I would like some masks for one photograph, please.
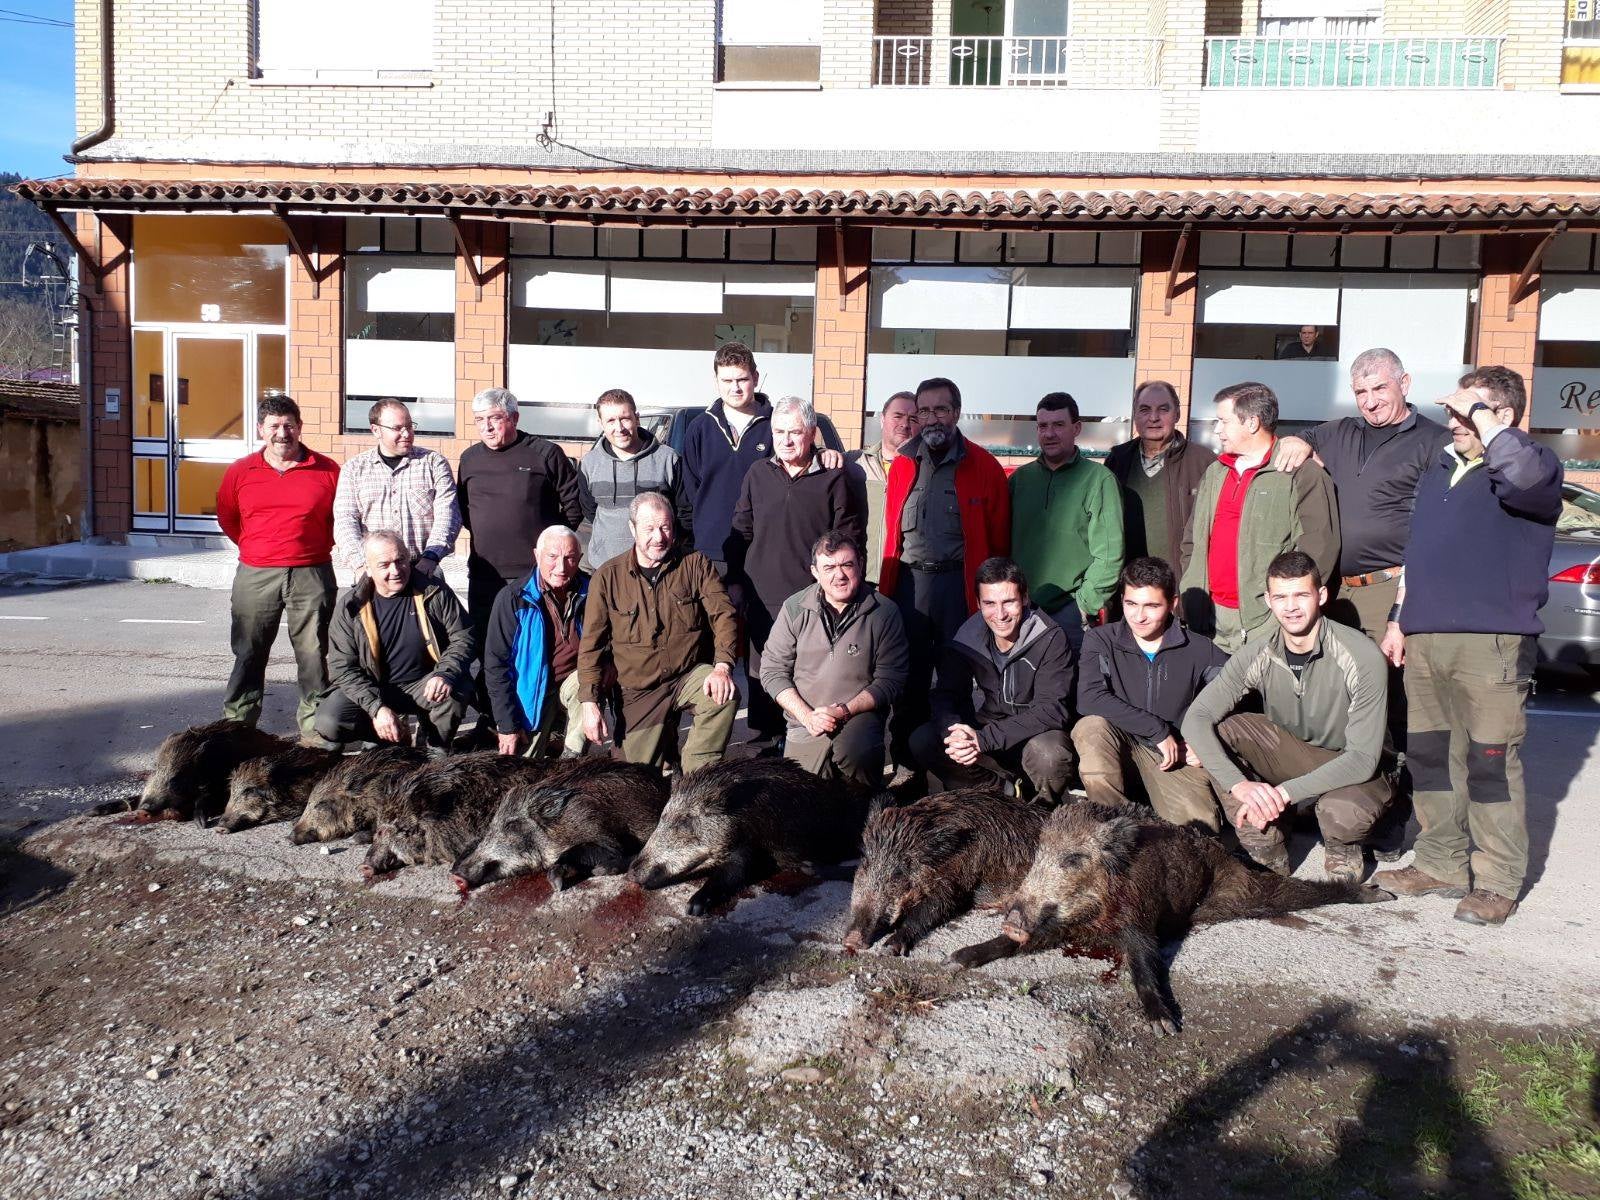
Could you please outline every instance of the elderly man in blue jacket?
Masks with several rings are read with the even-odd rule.
[[[552,525],[542,531],[535,544],[534,569],[514,586],[506,588],[496,597],[487,631],[483,668],[501,753],[541,757],[561,752],[565,758],[580,755],[585,743],[578,686],[577,663],[589,577],[579,569],[581,549],[576,533],[564,526]]]

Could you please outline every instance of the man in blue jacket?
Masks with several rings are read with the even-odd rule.
[[[541,531],[535,546],[535,570],[497,596],[489,621],[483,663],[484,682],[489,695],[501,753],[541,757],[561,751],[567,758],[578,755],[584,747],[582,712],[578,688],[577,661],[589,578],[579,568],[581,549],[576,533],[564,526],[552,525]]]
[[[1557,456],[1518,428],[1528,401],[1522,376],[1502,366],[1487,366],[1461,377],[1460,390],[1442,402],[1453,439],[1418,482],[1403,589],[1394,616],[1402,631],[1408,711],[1407,758],[1414,785],[1414,805],[1422,829],[1412,866],[1374,875],[1374,885],[1402,894],[1460,898],[1454,916],[1468,924],[1499,925],[1516,910],[1529,856],[1520,750],[1526,731],[1526,704],[1542,626],[1538,614],[1547,597],[1548,566],[1561,505],[1562,466]]]

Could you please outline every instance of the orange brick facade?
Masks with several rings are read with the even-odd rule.
[[[1180,399],[1179,429],[1188,427],[1193,364],[1197,292],[1198,235],[1183,240],[1178,232],[1147,233],[1142,240],[1136,350],[1136,381],[1162,380],[1174,385]],[[1178,256],[1177,272],[1173,272],[1173,257]]]
[[[868,398],[864,395],[870,294],[871,233],[866,230],[848,230],[840,240],[827,231],[819,233],[813,361],[813,401],[818,412],[829,416],[847,447],[861,444]],[[842,240],[843,264],[839,255]]]
[[[1483,269],[1473,361],[1478,365],[1498,364],[1519,372],[1531,387],[1536,359],[1539,310],[1540,274],[1535,270],[1525,283],[1523,296],[1513,301],[1512,290],[1543,239],[1541,235],[1528,234],[1485,238],[1483,253]],[[1531,403],[1522,420],[1523,429],[1530,427]]]

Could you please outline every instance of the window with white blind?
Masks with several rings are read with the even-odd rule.
[[[1324,39],[1375,37],[1381,35],[1382,0],[1261,0],[1257,34],[1264,38],[1297,39],[1311,38]]]
[[[309,83],[356,83],[426,81],[433,65],[434,0],[290,0],[256,0],[256,44],[255,75],[266,82]]]
[[[720,0],[718,15],[718,82],[732,83],[814,83],[820,80],[820,58],[822,34],[822,0]]]

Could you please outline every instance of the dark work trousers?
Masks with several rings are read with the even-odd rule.
[[[943,748],[947,729],[931,721],[919,727],[911,737],[911,750],[917,764],[933,776],[942,790],[972,787],[1004,786],[1025,777],[1038,801],[1053,807],[1064,799],[1075,761],[1073,748],[1066,730],[1050,730],[1036,735],[1020,746],[982,753],[972,766],[963,766],[950,759]]]
[[[466,701],[453,691],[435,704],[425,700],[422,695],[424,684],[434,676],[430,675],[407,685],[379,685],[383,704],[401,716],[418,716],[422,744],[430,750],[447,751],[465,711]],[[316,714],[315,732],[328,741],[337,743],[377,740],[371,716],[336,688],[323,701]]]
[[[902,563],[893,599],[902,614],[909,650],[909,671],[906,685],[893,707],[890,720],[891,755],[897,766],[913,767],[916,761],[911,748],[911,735],[931,717],[931,694],[934,673],[942,648],[952,641],[968,616],[964,575],[960,568],[938,572],[918,571]]]
[[[1380,647],[1387,627],[1388,615],[1398,596],[1399,579],[1360,587],[1342,587],[1327,609],[1329,616],[1347,626],[1360,629]],[[1403,764],[1395,797],[1369,839],[1369,844],[1379,851],[1399,852],[1415,841],[1421,829],[1413,813],[1409,767]],[[1388,667],[1387,711],[1386,724],[1391,747],[1404,760],[1406,748],[1407,706],[1404,668]]]
[[[777,615],[747,593],[745,597],[745,625],[748,643],[747,660],[748,707],[747,725],[752,735],[767,740],[773,740],[784,734],[787,718],[781,708],[760,684],[761,657],[767,640],[775,624]]]
[[[336,584],[331,563],[293,567],[253,567],[238,565],[231,597],[231,644],[235,659],[223,704],[223,716],[254,726],[261,712],[267,663],[282,617],[287,617],[289,638],[296,658],[299,698],[296,721],[302,734],[311,734],[318,707],[329,688],[326,666],[328,628],[335,600]]]
[[[468,616],[472,623],[479,657],[474,670],[476,680],[472,703],[479,713],[479,731],[484,732],[494,728],[492,711],[482,670],[482,657],[486,643],[486,636],[495,600],[503,589],[515,581],[504,579],[485,559],[468,558]]]

